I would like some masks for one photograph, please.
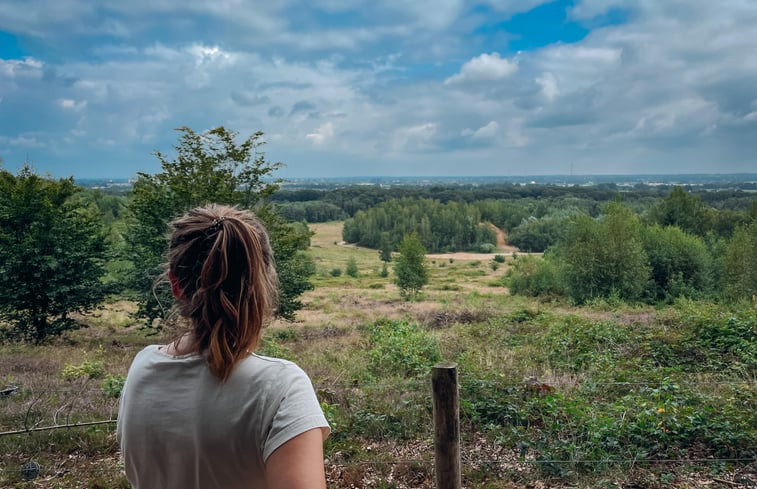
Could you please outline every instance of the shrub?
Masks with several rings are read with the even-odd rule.
[[[118,398],[121,394],[125,381],[125,376],[121,375],[117,375],[107,374],[103,380],[101,387],[103,394],[107,397],[114,398]]]
[[[731,299],[750,298],[757,295],[757,221],[753,221],[749,226],[737,230],[734,234],[726,249],[724,262],[724,283],[725,295]]]
[[[576,218],[565,242],[559,246],[557,253],[564,264],[563,273],[567,291],[579,303],[598,297],[609,297],[614,294],[624,300],[638,300],[647,286],[650,274],[650,269],[641,238],[641,227],[638,219],[631,210],[618,203],[611,203],[607,210],[607,214],[597,221],[585,214]]]
[[[371,348],[368,353],[371,369],[376,375],[384,377],[388,374],[393,374],[405,377],[412,377],[427,374],[430,367],[439,360],[440,354],[437,341],[417,324],[394,320],[380,320],[373,324],[370,329],[369,341]]]
[[[508,270],[505,279],[506,283],[509,287],[512,294],[516,294],[530,296],[558,296],[563,294],[564,290],[558,268],[553,258],[549,254],[545,258],[525,256],[523,258],[513,262],[512,268]]]
[[[331,276],[333,277],[337,277],[341,276],[342,272],[341,268],[335,267],[330,272]]]
[[[651,281],[645,294],[654,301],[664,300],[669,302],[679,296],[692,297],[699,296],[709,288],[711,261],[704,243],[701,238],[687,234],[677,227],[662,227],[658,225],[645,228],[642,234],[645,251],[649,259],[651,270]]]
[[[357,278],[359,274],[357,263],[355,259],[354,258],[350,258],[347,263],[345,273],[349,276],[355,278]]]
[[[64,379],[69,380],[74,380],[80,378],[95,379],[102,378],[106,372],[102,362],[98,361],[93,361],[85,360],[80,364],[76,365],[70,364],[65,364],[61,373]]]
[[[503,255],[499,255],[499,254],[494,256],[493,260],[498,263],[505,263],[506,259],[507,258]]]

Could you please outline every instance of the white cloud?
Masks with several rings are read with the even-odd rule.
[[[330,121],[318,127],[315,131],[306,135],[305,138],[311,142],[316,145],[322,145],[324,142],[332,137],[334,133],[334,126]]]
[[[429,122],[421,124],[403,127],[397,129],[393,131],[391,145],[392,149],[396,151],[418,151],[427,150],[432,147],[431,142],[432,138],[436,135],[438,124]]]
[[[460,72],[448,78],[443,82],[447,85],[455,85],[485,82],[494,82],[503,80],[515,73],[518,69],[517,64],[506,59],[500,57],[499,53],[495,52],[491,54],[485,53],[473,58],[462,66]]]
[[[497,136],[499,129],[499,124],[493,120],[485,125],[480,127],[476,130],[466,129],[461,132],[461,135],[471,138],[475,140],[489,140],[494,138]]]
[[[541,87],[541,94],[549,101],[553,100],[560,94],[559,90],[555,76],[551,73],[543,73],[545,74],[535,79],[536,83]]]
[[[78,101],[71,99],[60,99],[58,102],[61,108],[68,110],[77,111],[81,111],[87,107],[87,100],[82,100]]]

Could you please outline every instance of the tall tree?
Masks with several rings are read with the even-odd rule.
[[[580,302],[596,297],[608,297],[614,294],[622,299],[631,300],[639,299],[649,280],[650,270],[647,257],[643,247],[640,222],[631,210],[616,202],[609,205],[606,214],[596,221],[586,215],[579,215],[564,241],[556,250],[559,258],[565,264],[564,273],[568,290],[574,299]]]
[[[428,271],[425,265],[425,256],[426,252],[417,234],[411,233],[405,235],[398,248],[400,254],[396,261],[394,268],[395,278],[395,283],[400,289],[401,295],[405,298],[411,298],[419,294],[423,286],[428,283]]]
[[[754,299],[757,295],[757,220],[753,220],[751,224],[738,229],[734,234],[726,249],[725,258],[724,288],[725,296],[733,300],[744,299]]]
[[[303,251],[309,244],[309,232],[300,226],[291,225],[279,217],[267,202],[268,197],[278,188],[279,181],[271,177],[282,164],[268,162],[261,150],[263,132],[256,132],[240,143],[236,142],[238,134],[220,126],[200,134],[187,127],[181,127],[179,141],[175,147],[176,155],[171,158],[159,151],[154,154],[161,163],[162,171],[155,174],[139,173],[129,202],[130,224],[127,240],[130,257],[134,264],[132,285],[140,296],[140,315],[150,320],[162,316],[173,300],[167,287],[155,288],[154,283],[161,273],[167,247],[168,222],[192,208],[209,203],[234,205],[254,210],[265,223],[270,235],[280,281],[280,303],[277,314],[290,319],[300,306],[299,298],[303,291],[312,288],[307,278],[314,270]]]
[[[27,165],[16,175],[0,170],[0,278],[0,317],[11,324],[17,336],[40,343],[48,337],[81,326],[70,314],[74,312],[84,312],[102,301],[105,291],[100,279],[104,271],[105,239],[99,216],[93,209],[81,206],[79,200],[73,198],[80,191],[71,178],[55,180],[39,177]]]

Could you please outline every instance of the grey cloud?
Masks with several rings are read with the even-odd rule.
[[[284,112],[282,108],[278,106],[273,106],[268,110],[268,114],[270,117],[279,118],[284,116]]]
[[[303,100],[297,102],[293,105],[289,114],[291,116],[295,114],[303,112],[312,111],[316,108],[315,104],[309,101]]]
[[[245,92],[239,91],[231,91],[230,97],[233,101],[239,105],[248,107],[258,105],[270,103],[270,99],[268,96]]]

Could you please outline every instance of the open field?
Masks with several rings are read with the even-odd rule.
[[[630,306],[599,301],[578,309],[566,302],[547,302],[510,295],[502,280],[515,256],[493,266],[493,254],[470,257],[430,255],[427,259],[431,279],[420,300],[402,301],[391,275],[383,277],[377,251],[341,244],[341,223],[314,224],[310,253],[316,265],[315,289],[306,293],[296,322],[277,321],[268,328],[261,353],[293,359],[310,374],[334,431],[326,445],[328,487],[429,488],[433,486],[431,407],[428,367],[440,359],[456,361],[460,367],[464,486],[469,488],[546,487],[746,487],[757,480],[757,409],[754,303],[731,308],[706,303],[682,302],[670,307]],[[85,317],[90,328],[72,332],[41,347],[13,344],[0,346],[0,389],[18,387],[15,393],[0,397],[0,431],[109,419],[117,412],[117,380],[126,373],[131,358],[144,345],[167,340],[168,333],[152,337],[129,317],[135,305],[120,299]],[[126,488],[111,424],[0,437],[0,487]],[[20,467],[32,459],[41,465],[40,477],[24,482]],[[357,279],[343,273],[350,257],[359,265]]]

